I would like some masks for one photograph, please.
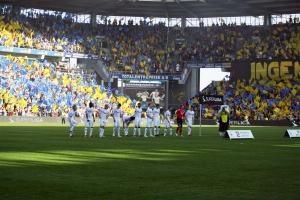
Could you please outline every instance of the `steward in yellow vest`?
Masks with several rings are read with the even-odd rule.
[[[219,111],[219,116],[218,120],[219,124],[219,130],[220,136],[224,136],[226,131],[229,129],[229,117],[230,117],[229,113],[224,106],[220,112]]]

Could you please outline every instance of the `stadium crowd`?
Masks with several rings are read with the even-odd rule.
[[[207,62],[254,61],[259,59],[278,60],[300,60],[300,26],[298,22],[293,22],[270,26],[255,26],[215,25],[211,27],[184,28],[172,27],[168,28],[164,24],[152,25],[142,22],[138,25],[131,23],[125,24],[115,21],[94,26],[72,22],[71,18],[44,14],[34,18],[29,16],[8,14],[0,16],[0,46],[28,48],[60,52],[94,54],[101,57],[112,72],[120,72],[146,74],[182,73],[188,61]],[[14,57],[9,55],[0,58],[0,104],[1,112],[6,115],[47,115],[54,116],[63,111],[75,103],[82,109],[86,101],[91,98],[100,104],[104,102],[120,102],[125,108],[135,102],[124,96],[114,97],[111,91],[99,86],[94,80],[86,81],[81,75],[68,71],[59,70],[59,64],[52,61],[28,59],[24,57]],[[251,81],[239,80],[235,82],[216,82],[208,88],[210,94],[224,95],[225,102],[232,108],[234,118],[238,120],[247,118],[251,120],[266,119],[282,119],[299,112],[300,90],[298,81]],[[216,114],[213,108],[203,107],[204,118],[212,118]],[[188,101],[186,105],[198,105],[199,97],[194,97]],[[104,36],[104,47],[97,40],[97,36]],[[182,39],[180,45],[176,39]],[[198,114],[199,107],[195,107]]]
[[[300,27],[298,22],[291,21],[290,23],[268,26],[248,26],[244,25],[240,26],[220,24],[209,27],[188,27],[183,29],[176,27],[167,27],[163,24],[150,25],[141,21],[139,25],[131,23],[125,24],[115,21],[109,21],[104,24],[91,25],[72,22],[72,18],[43,14],[33,18],[29,16],[21,15],[6,15],[0,16],[0,45],[8,47],[19,47],[32,48],[53,51],[59,51],[90,54],[101,56],[111,71],[125,71],[128,73],[148,74],[179,73],[183,71],[188,61],[207,62],[223,62],[268,59],[276,60],[289,59],[299,59],[300,53]],[[97,39],[97,36],[104,36],[102,46]],[[177,39],[182,39],[179,45]],[[105,46],[106,50],[101,49]]]
[[[284,60],[288,59],[295,60],[300,58],[300,26],[296,23],[288,23],[286,24],[281,24],[269,26],[229,26],[225,25],[202,28],[188,28],[185,33],[192,40],[186,44],[189,44],[182,51],[182,55],[185,59],[183,60],[195,60],[199,62],[225,62],[240,61],[273,60]]]
[[[9,116],[58,116],[62,114],[66,114],[73,104],[77,105],[80,113],[83,113],[87,103],[91,100],[98,106],[103,106],[105,103],[111,105],[116,102],[122,103],[123,109],[130,113],[134,112],[130,105],[136,103],[125,96],[117,96],[113,95],[110,89],[97,84],[93,76],[85,78],[81,72],[77,72],[73,69],[71,70],[56,62],[44,60],[29,59],[26,57],[16,57],[9,55],[4,57],[0,57],[0,115]]]
[[[203,92],[203,94],[216,95],[223,95],[224,103],[230,107],[231,111],[231,119],[238,121],[246,121],[250,122],[256,120],[281,120],[289,118],[294,118],[299,119],[300,111],[300,82],[293,80],[283,80],[279,81],[271,80],[262,80],[258,81],[254,80],[250,81],[243,80],[232,81],[216,81],[209,85]],[[202,109],[203,118],[208,119],[214,119],[217,113],[218,109],[216,106],[210,106],[204,105]],[[193,106],[197,112],[195,113],[199,113],[199,103],[200,94],[186,102],[186,106]]]
[[[0,17],[0,33],[3,37],[0,40],[0,45],[8,47],[18,47],[31,48],[52,51],[61,51],[71,53],[80,53],[91,54],[101,56],[110,69],[110,71],[125,71],[129,73],[151,74],[158,73],[174,73],[179,72],[183,69],[178,68],[179,60],[173,56],[171,60],[170,52],[173,52],[171,47],[166,48],[167,27],[159,25],[152,27],[147,26],[121,25],[114,23],[106,25],[100,25],[96,28],[92,28],[87,24],[72,23],[71,19],[48,15],[42,15],[36,18],[29,18],[22,15],[18,16],[11,16],[7,15]],[[97,36],[104,36],[108,51],[102,51],[100,42],[97,41]]]

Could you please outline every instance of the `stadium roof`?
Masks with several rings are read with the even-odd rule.
[[[37,8],[53,10],[66,11],[80,13],[95,13],[100,15],[113,16],[132,16],[165,17],[215,17],[238,16],[256,16],[268,14],[300,13],[300,0],[62,0],[4,0],[5,3],[31,8]]]

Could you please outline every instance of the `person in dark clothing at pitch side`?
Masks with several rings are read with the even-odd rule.
[[[223,107],[221,107],[221,109],[218,114],[219,130],[219,135],[223,137],[225,136],[226,132],[229,128],[229,122],[230,114],[228,110],[227,110],[225,106]]]
[[[177,126],[176,132],[176,136],[183,136],[182,134],[182,130],[183,122],[185,115],[184,106],[182,106],[174,113],[176,114],[177,122],[178,128]]]
[[[299,124],[299,119],[297,119],[296,115],[291,115],[287,117],[287,120],[290,122],[292,127],[297,127]]]

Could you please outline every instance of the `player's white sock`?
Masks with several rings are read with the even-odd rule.
[[[87,136],[87,129],[89,128],[85,127],[84,132],[84,136]]]
[[[70,126],[70,130],[69,133],[70,131],[69,136],[72,137],[73,135],[74,126]]]
[[[100,131],[99,136],[102,137],[104,136],[104,129],[102,128],[100,128]]]
[[[157,129],[158,128],[154,127],[154,136],[158,135],[157,134]]]
[[[136,127],[134,128],[134,132],[133,136],[136,136]]]
[[[157,134],[160,135],[160,127],[158,127],[157,130]]]
[[[144,133],[145,138],[147,136],[148,128],[146,126]]]
[[[124,128],[124,135],[127,136],[128,134],[128,128]]]
[[[168,135],[167,134],[167,128],[164,128],[164,136]]]
[[[190,137],[191,133],[191,127],[188,127],[188,134]]]
[[[170,130],[170,136],[172,136],[172,128],[170,128],[169,132]]]
[[[139,127],[138,129],[138,136],[142,135],[141,134],[141,131]]]
[[[120,127],[117,127],[118,137],[121,137],[120,131]]]
[[[153,137],[152,132],[152,128],[150,127],[149,129],[150,137]]]
[[[115,135],[116,127],[114,125],[113,130],[113,137],[115,137]]]
[[[89,137],[92,137],[93,133],[93,127],[90,127]]]

